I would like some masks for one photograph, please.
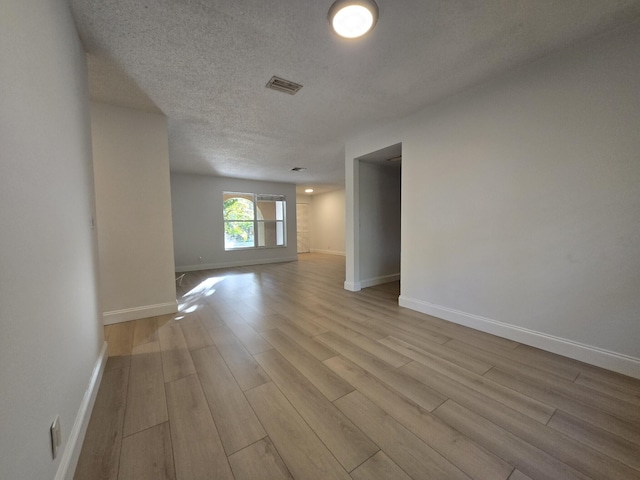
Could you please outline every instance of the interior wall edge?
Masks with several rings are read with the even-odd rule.
[[[470,313],[457,310],[402,295],[398,298],[400,306],[436,317],[448,321],[544,350],[633,377],[640,379],[640,358],[634,357],[584,344],[563,338],[505,323]]]
[[[312,249],[314,248],[310,249],[310,253],[317,253],[333,255],[341,256],[345,256],[347,252],[343,251],[328,250],[320,249]]]
[[[102,313],[104,325],[108,325],[161,315],[176,313],[178,310],[178,304],[176,299],[176,301],[144,306],[106,312]]]
[[[176,266],[176,273],[180,273],[205,270],[216,269],[229,268],[264,264],[289,262],[298,260],[297,253],[295,256],[291,256],[259,259],[240,261],[226,262],[192,265]]]
[[[398,273],[379,276],[373,277],[366,279],[361,279],[360,284],[361,288],[366,288],[378,285],[399,281],[401,277],[399,271]]]

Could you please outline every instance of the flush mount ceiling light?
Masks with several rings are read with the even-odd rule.
[[[307,193],[312,193],[315,191],[311,188],[308,188],[304,190],[306,194]]]
[[[356,38],[365,34],[375,26],[378,18],[378,8],[376,3],[372,0],[336,0],[329,10],[328,18],[333,30],[339,35],[345,38]]]

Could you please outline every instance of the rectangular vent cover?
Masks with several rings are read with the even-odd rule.
[[[293,95],[299,91],[302,87],[302,85],[281,78],[274,75],[269,81],[266,86],[268,88]]]

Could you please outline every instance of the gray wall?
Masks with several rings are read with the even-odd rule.
[[[368,163],[361,160],[359,168],[360,173],[359,196],[360,215],[359,219],[360,239],[359,262],[360,284],[361,288],[397,280],[400,273],[401,205],[400,201],[401,193],[401,169],[397,166]]]
[[[640,96],[637,88],[640,69],[640,28],[637,24],[591,40],[542,59],[387,126],[350,141],[346,144],[348,256],[346,286],[353,274],[349,254],[357,213],[354,158],[401,142],[403,150],[402,247],[402,305],[640,377],[640,253]]]
[[[345,255],[345,191],[342,189],[325,193],[313,195],[311,205],[311,251],[321,253],[341,255]]]
[[[0,11],[0,374],[0,479],[53,479],[63,459],[70,460],[70,434],[104,342],[99,315],[96,281],[97,263],[94,232],[91,228],[93,193],[89,112],[85,58],[66,2],[62,0],[3,0]],[[56,461],[51,458],[49,428],[56,415],[60,415],[63,443]]]
[[[172,174],[171,178],[174,242],[174,252],[177,271],[184,271],[222,267],[297,260],[296,245],[296,192],[294,184],[264,182],[198,175]],[[278,248],[224,251],[223,204],[223,195],[224,191],[270,194],[285,194],[287,203],[286,217],[287,231],[287,246]]]

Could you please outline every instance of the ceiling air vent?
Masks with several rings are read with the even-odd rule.
[[[290,170],[296,172],[306,171],[307,169],[303,167],[294,167]]]
[[[281,78],[274,75],[269,81],[266,86],[268,88],[293,95],[299,91],[302,87],[302,85]]]

